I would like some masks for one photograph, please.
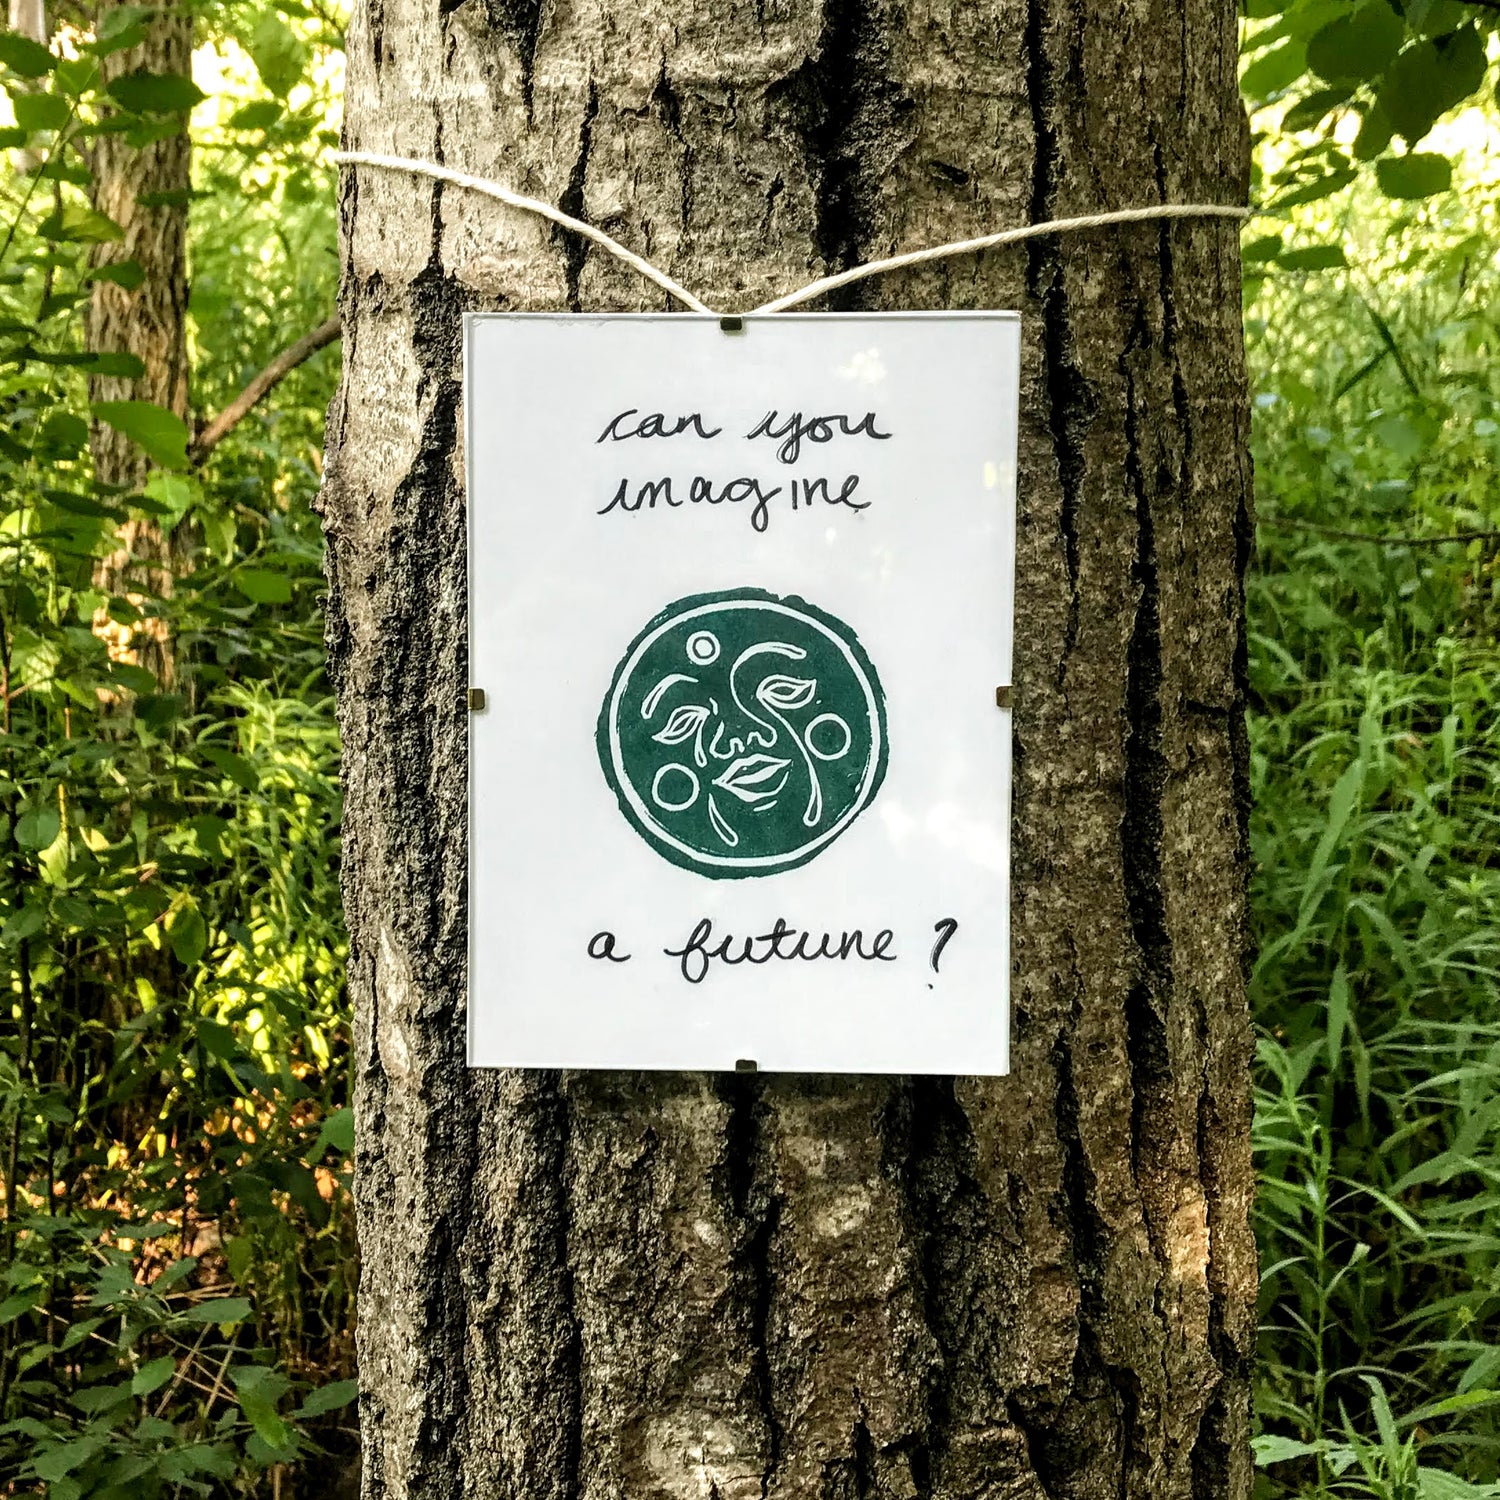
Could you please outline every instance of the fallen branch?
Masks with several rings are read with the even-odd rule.
[[[255,406],[271,390],[292,371],[318,351],[337,339],[341,331],[340,319],[333,317],[276,356],[266,367],[256,374],[237,397],[197,435],[190,447],[190,456],[194,464],[201,464],[211,451]]]
[[[1500,542],[1500,530],[1483,529],[1449,534],[1418,536],[1393,536],[1335,528],[1307,521],[1280,517],[1258,516],[1258,524],[1281,530],[1303,531],[1339,540],[1399,547],[1423,547],[1476,542]]]

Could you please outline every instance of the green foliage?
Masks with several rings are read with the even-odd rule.
[[[189,434],[185,423],[173,413],[146,401],[96,401],[91,408],[93,416],[114,428],[140,447],[153,462],[168,468],[186,467]]]
[[[1398,199],[1429,197],[1448,190],[1452,164],[1440,152],[1416,150],[1446,115],[1485,96],[1490,41],[1500,21],[1500,8],[1449,0],[1248,0],[1243,38],[1242,88],[1266,146],[1257,158],[1256,197],[1278,212],[1342,192],[1372,163],[1381,192]]]
[[[1307,210],[1274,251],[1248,261],[1259,545],[1249,584],[1255,926],[1259,945],[1252,992],[1260,1032],[1257,1131],[1263,1271],[1258,1455],[1262,1497],[1354,1495],[1423,1500],[1500,1495],[1500,1049],[1494,1029],[1500,982],[1500,723],[1493,708],[1500,667],[1500,509],[1492,483],[1500,447],[1495,307],[1500,306],[1494,192],[1468,185],[1466,194],[1408,210],[1362,185],[1340,220],[1326,206]],[[1310,275],[1297,249],[1339,235],[1351,266]],[[1480,532],[1479,537],[1434,545],[1387,545],[1359,538],[1426,539]]]
[[[273,36],[260,6],[202,13],[199,37],[224,51],[263,38],[236,91],[207,100],[192,79],[135,70],[101,89],[98,58],[138,41],[151,12],[121,6],[70,61],[11,34],[0,38],[0,66],[16,124],[3,139],[17,152],[0,171],[0,957],[8,997],[0,1039],[0,1491],[68,1500],[251,1493],[265,1471],[346,1447],[354,1267],[348,1192],[347,1026],[338,889],[337,737],[322,664],[320,534],[309,503],[318,483],[322,418],[335,366],[329,355],[310,361],[200,464],[187,423],[144,400],[89,401],[90,375],[139,376],[139,359],[87,351],[82,321],[94,284],[140,285],[134,261],[93,268],[91,248],[121,234],[90,202],[90,141],[107,129],[140,146],[194,122],[192,385],[199,411],[214,412],[284,345],[327,316],[335,294],[331,180],[315,156],[329,138],[327,90],[309,80],[339,38],[324,18],[276,18]],[[139,489],[123,491],[95,479],[89,441],[100,423],[126,436],[155,466]],[[135,537],[140,566],[119,552]]]

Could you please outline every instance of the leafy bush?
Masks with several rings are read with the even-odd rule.
[[[333,306],[331,182],[314,157],[327,143],[328,86],[298,83],[339,40],[323,21],[225,9],[201,22],[253,95],[228,108],[182,77],[136,71],[102,86],[98,61],[137,37],[146,14],[123,6],[66,58],[10,35],[0,50],[15,120],[0,252],[0,932],[11,1023],[0,1029],[0,1176],[5,1184],[0,1322],[0,1490],[57,1499],[245,1492],[258,1473],[350,1445],[341,1410],[352,1397],[353,1229],[348,1197],[347,1023],[338,892],[338,750],[320,638],[321,539],[309,503],[319,480],[321,417],[334,373],[326,356],[300,370],[203,462],[182,419],[143,400],[89,401],[88,376],[139,374],[132,355],[89,353],[83,315],[99,275],[127,286],[140,268],[90,255],[121,232],[90,204],[90,143],[111,132],[145,145],[202,114],[193,215],[195,391],[212,410],[288,341],[287,315],[321,323]],[[96,478],[89,440],[104,425],[125,436],[156,465],[140,486],[110,486]],[[144,565],[121,564],[122,541]]]

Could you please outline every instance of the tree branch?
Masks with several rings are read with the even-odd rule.
[[[1425,536],[1392,536],[1335,528],[1291,518],[1260,516],[1257,520],[1258,524],[1281,530],[1304,531],[1334,539],[1397,547],[1423,547],[1472,542],[1500,542],[1500,530],[1483,529],[1456,533]]]
[[[292,371],[318,351],[338,338],[341,330],[340,320],[334,316],[279,354],[249,382],[239,395],[197,435],[190,447],[190,457],[195,464],[202,463],[211,451],[254,407],[264,396]]]

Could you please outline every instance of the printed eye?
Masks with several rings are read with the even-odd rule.
[[[772,675],[764,679],[756,689],[756,696],[764,705],[783,710],[801,708],[810,704],[817,690],[817,680],[799,678],[783,675]]]
[[[651,737],[655,742],[665,745],[676,745],[690,738],[699,731],[708,718],[708,709],[698,705],[683,705],[674,709],[662,729]]]

